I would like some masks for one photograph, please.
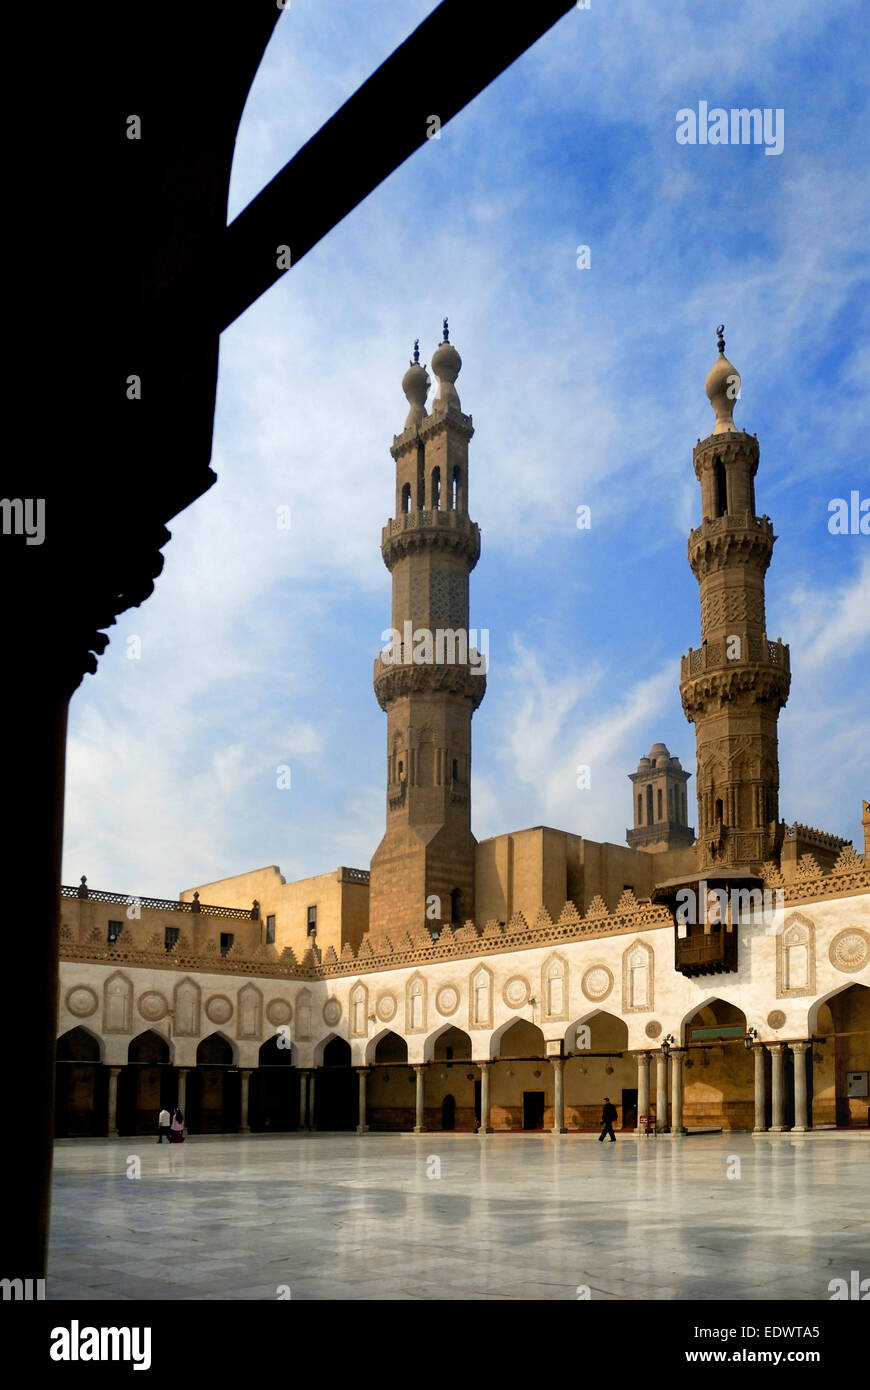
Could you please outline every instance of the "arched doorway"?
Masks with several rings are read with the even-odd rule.
[[[221,1033],[213,1033],[201,1041],[197,1047],[196,1064],[188,1076],[186,1125],[190,1133],[222,1133],[238,1131],[241,1119],[241,1080],[232,1044]]]
[[[713,1128],[750,1130],[754,1129],[754,1054],[743,1046],[747,1023],[745,1013],[734,1004],[720,998],[713,998],[687,1016],[683,1024],[683,1036],[686,1055],[683,1064],[683,1124],[688,1128]],[[784,1068],[785,1123],[789,1128],[794,1122],[794,1083],[791,1051],[786,1047],[783,1052]],[[765,1049],[767,1126],[771,1125],[771,1103],[772,1091],[770,1054]]]
[[[408,1043],[399,1035],[389,1030],[383,1033],[369,1053],[372,1058],[372,1069],[368,1079],[367,1106],[370,1128],[375,1131],[405,1132],[415,1127],[415,1074],[408,1064]]]
[[[358,1077],[351,1064],[352,1056],[349,1042],[335,1036],[323,1048],[321,1065],[313,1072],[314,1084],[314,1128],[323,1131],[354,1131],[358,1125],[359,1111]]]
[[[119,1135],[153,1134],[157,1138],[159,1110],[164,1107],[170,1109],[175,1103],[177,1092],[177,1078],[170,1062],[169,1042],[154,1030],[149,1029],[132,1039],[128,1047],[127,1065],[119,1073],[117,1096],[117,1124]]]
[[[273,1036],[259,1048],[257,1068],[250,1077],[249,1098],[249,1123],[252,1131],[283,1132],[299,1129],[300,1083],[298,1072],[294,1064],[292,1047],[279,1047],[279,1036]]]
[[[811,1073],[814,1080],[814,1104],[811,1121],[815,1126],[830,1125],[845,1128],[863,1128],[870,1125],[870,1097],[867,1082],[870,1077],[870,987],[852,981],[820,1002],[810,1011],[809,1030],[814,1038]]]
[[[55,1131],[56,1137],[105,1136],[108,1128],[108,1070],[102,1063],[100,1039],[79,1025],[58,1038],[56,1048]]]
[[[604,1010],[593,1010],[570,1024],[564,1038],[564,1122],[567,1129],[599,1133],[601,1128],[600,1119],[606,1097],[616,1108],[619,1116],[613,1127],[623,1132],[633,1132],[637,1126],[638,1100],[637,1063],[628,1052],[628,1029],[624,1019]]]
[[[502,1033],[497,1041],[499,1063],[492,1066],[490,1119],[493,1130],[541,1130],[553,1124],[553,1092],[552,1069],[546,1058],[543,1034],[537,1026],[523,1019],[516,1019]]]
[[[430,1103],[432,1128],[472,1132],[476,1128],[480,1114],[480,1083],[476,1067],[471,1063],[472,1052],[471,1037],[456,1026],[449,1026],[439,1033],[425,1053],[433,1059],[426,1076],[427,1094]]]

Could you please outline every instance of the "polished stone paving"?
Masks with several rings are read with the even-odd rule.
[[[594,1136],[436,1134],[420,1135],[337,1134],[196,1137],[177,1147],[139,1138],[61,1141],[56,1147],[48,1299],[274,1300],[285,1285],[292,1299],[393,1300],[474,1299],[829,1300],[828,1281],[856,1269],[870,1275],[869,1135],[755,1136],[739,1133],[598,1143]],[[141,1160],[141,1177],[127,1177],[135,1157]]]

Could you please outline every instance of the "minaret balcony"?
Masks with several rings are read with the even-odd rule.
[[[690,566],[699,582],[708,575],[726,567],[749,564],[759,568],[764,572],[770,563],[775,537],[770,519],[766,517],[757,517],[749,511],[732,515],[728,514],[702,521],[702,525],[691,532],[688,543],[688,558]]]
[[[468,517],[467,513],[453,509],[412,511],[390,520],[382,532],[382,554],[388,569],[392,569],[397,560],[423,549],[445,549],[463,554],[472,569],[480,555],[480,531],[478,525]]]
[[[772,641],[762,638],[742,638],[739,657],[729,656],[728,647],[732,639],[722,639],[706,643],[697,649],[689,649],[688,655],[681,657],[681,683],[703,673],[744,665],[773,667],[790,674],[789,646],[778,640]]]
[[[706,519],[690,533],[689,542],[690,549],[704,538],[731,532],[758,530],[767,534],[772,542],[774,538],[773,527],[770,517],[764,516],[759,517],[748,511],[740,513],[723,515]]]

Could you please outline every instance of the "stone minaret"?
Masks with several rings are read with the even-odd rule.
[[[731,412],[741,384],[738,372],[725,357],[722,327],[718,331],[719,356],[704,385],[716,415],[713,433],[694,447],[694,469],[701,486],[703,521],[689,538],[688,559],[700,586],[702,644],[681,660],[681,697],[686,718],[697,726],[698,868],[703,872],[744,866],[755,870],[778,854],[782,838],[778,802],[779,777],[777,731],[778,713],[787,700],[790,681],[788,647],[766,637],[764,580],[775,538],[769,517],[756,515],[754,482],[759,456],[758,439],[735,428]]]
[[[468,443],[473,433],[472,418],[462,412],[455,385],[462,359],[449,341],[446,319],[443,340],[432,357],[432,369],[440,385],[429,415],[424,407],[430,383],[415,343],[414,359],[401,383],[411,407],[402,433],[394,438],[391,452],[396,464],[396,514],[382,532],[382,555],[392,578],[392,647],[375,661],[374,684],[377,700],[387,714],[387,826],[371,864],[370,931],[429,928],[473,918],[475,841],[470,823],[471,717],[486,691],[485,665],[469,638],[469,575],[480,554],[479,528],[468,516]]]
[[[634,786],[634,828],[627,830],[626,839],[630,847],[651,852],[657,852],[689,847],[695,842],[694,830],[687,825],[687,783],[691,774],[682,769],[679,758],[671,756],[665,744],[659,742],[653,745],[648,756],[641,758],[636,772],[628,775]]]

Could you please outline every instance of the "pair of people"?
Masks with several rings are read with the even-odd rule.
[[[171,1114],[165,1107],[161,1109],[158,1119],[158,1143],[161,1143],[165,1135],[169,1143],[179,1143],[184,1142],[183,1123],[183,1114],[179,1108],[174,1106]]]

